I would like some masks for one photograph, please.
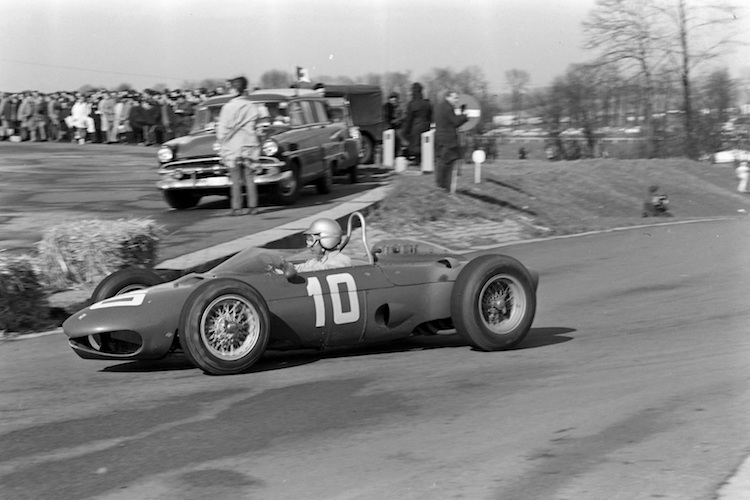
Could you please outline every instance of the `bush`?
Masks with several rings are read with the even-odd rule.
[[[113,272],[126,267],[135,266],[150,268],[156,263],[158,241],[165,231],[163,227],[148,219],[134,219],[110,221],[93,219],[94,220],[79,220],[58,226],[46,232],[38,246],[38,266],[45,286],[52,290],[86,287],[94,285]]]
[[[4,257],[0,253],[0,332],[18,332],[33,331],[45,324],[50,312],[47,296],[32,258],[27,256]]]

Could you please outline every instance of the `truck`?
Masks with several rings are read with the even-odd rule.
[[[373,163],[375,148],[382,143],[382,135],[387,126],[382,112],[383,98],[381,87],[374,85],[368,85],[358,84],[356,85],[325,85],[325,98],[342,98],[348,101],[354,125],[358,127],[361,135],[362,148],[361,163],[366,164]]]

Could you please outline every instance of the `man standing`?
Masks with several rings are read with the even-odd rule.
[[[407,156],[417,165],[421,165],[421,137],[423,133],[430,131],[433,113],[432,106],[429,100],[423,97],[422,85],[416,81],[412,86],[412,100],[408,103],[406,113],[406,122],[404,127],[405,135],[408,141],[407,152]]]
[[[455,110],[458,103],[458,95],[456,91],[448,90],[445,94],[445,98],[437,104],[435,115],[435,150],[437,159],[435,172],[437,186],[450,191],[451,180],[455,161],[462,156],[457,130],[461,125],[468,121],[468,117],[464,113],[463,106],[460,115],[456,115]]]
[[[110,92],[105,91],[103,97],[99,103],[98,108],[101,118],[101,122],[102,142],[109,144],[118,142],[117,140],[115,126],[115,108],[116,102],[113,98]]]
[[[232,184],[231,189],[231,216],[257,213],[258,198],[252,166],[245,164],[244,157],[248,157],[252,160],[257,160],[260,155],[260,143],[255,129],[259,114],[258,106],[244,97],[248,83],[246,78],[240,77],[231,80],[232,89],[236,95],[222,107],[219,117],[216,133],[220,148],[219,154],[229,171]],[[248,208],[243,208],[242,184],[244,182],[247,194]]]

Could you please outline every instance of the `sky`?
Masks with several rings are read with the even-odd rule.
[[[592,60],[593,54],[583,50],[582,23],[596,0],[0,0],[0,91],[39,90],[43,92],[77,89],[86,84],[113,89],[124,82],[139,90],[162,84],[171,89],[180,87],[183,82],[243,75],[254,83],[268,70],[276,69],[291,72],[298,66],[307,68],[314,83],[318,75],[359,77],[370,73],[409,72],[415,82],[435,68],[450,68],[458,72],[472,65],[481,68],[493,93],[507,92],[506,71],[517,68],[530,74],[530,87],[543,87],[565,72],[569,65]],[[750,66],[750,48],[746,47],[727,60],[732,67]]]

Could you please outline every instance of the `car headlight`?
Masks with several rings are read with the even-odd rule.
[[[262,154],[265,156],[273,156],[279,151],[279,147],[277,142],[273,140],[269,139],[270,140],[265,141],[262,147]]]
[[[351,138],[356,140],[360,140],[361,138],[359,127],[353,126],[354,127],[349,127],[349,134]]]
[[[170,147],[164,146],[158,150],[157,155],[159,161],[163,163],[171,161],[174,157],[174,151]]]

